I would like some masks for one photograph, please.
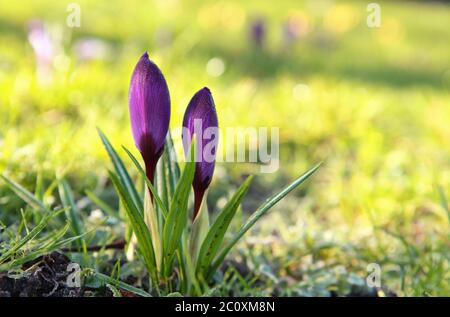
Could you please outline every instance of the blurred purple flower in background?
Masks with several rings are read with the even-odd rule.
[[[258,17],[254,19],[253,20],[250,25],[250,40],[253,45],[258,48],[262,48],[264,44],[266,35],[266,21],[264,17]]]
[[[290,46],[294,44],[299,38],[301,33],[301,26],[296,19],[290,18],[284,23],[283,28],[283,39],[286,46]]]
[[[196,142],[196,165],[193,183],[194,195],[194,210],[193,219],[195,219],[198,213],[205,193],[213,177],[218,140],[218,120],[214,102],[210,91],[206,86],[195,94],[189,103],[183,118],[183,142],[185,153],[188,153],[193,135],[195,134]]]
[[[101,60],[105,60],[111,55],[112,51],[110,45],[106,42],[98,38],[90,37],[85,37],[87,38],[82,38],[76,41],[74,45],[74,50],[75,54],[79,60],[84,61]]]
[[[291,46],[295,44],[299,39],[304,37],[310,32],[311,26],[310,18],[305,14],[300,12],[287,18],[283,25],[282,35],[283,37],[283,42],[285,46]]]
[[[28,40],[34,52],[36,61],[36,66],[38,78],[39,81],[46,81],[51,78],[52,72],[52,67],[53,61],[55,54],[55,49],[53,41],[50,33],[47,27],[43,21],[39,19],[33,19],[27,24]]]
[[[130,113],[131,127],[136,146],[142,155],[145,165],[147,177],[153,183],[156,164],[163,152],[165,139],[168,131],[170,119],[170,97],[168,87],[165,79],[159,68],[149,58],[147,52],[142,55],[135,68],[131,78],[129,93],[129,109]]]

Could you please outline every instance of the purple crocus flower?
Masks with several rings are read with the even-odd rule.
[[[53,61],[56,54],[57,48],[57,43],[51,35],[49,28],[46,25],[44,21],[38,19],[34,19],[29,22],[27,26],[28,32],[28,38],[29,42],[32,47],[35,54],[37,75],[38,81],[42,84],[46,84],[50,82],[52,78],[53,68]]]
[[[253,44],[256,48],[260,49],[263,47],[266,35],[266,22],[264,18],[263,17],[259,17],[254,19],[251,23],[250,28],[250,39]]]
[[[194,196],[194,210],[193,219],[195,220],[200,208],[204,194],[212,179],[214,171],[218,138],[218,121],[214,101],[210,91],[206,86],[195,94],[189,103],[183,118],[183,143],[186,154],[188,152],[193,135],[195,134],[196,142],[196,162],[195,173],[193,182]]]
[[[142,55],[135,68],[131,78],[129,93],[129,106],[131,125],[132,131],[136,146],[142,155],[145,165],[147,177],[153,184],[155,168],[158,160],[162,154],[164,149],[164,142],[168,131],[170,118],[170,97],[168,87],[164,77],[160,70],[149,58],[147,52]]]
[[[298,25],[290,21],[289,21],[285,23],[283,27],[283,35],[284,41],[286,45],[290,45],[296,41],[298,37],[299,31],[297,26]]]
[[[54,44],[50,33],[44,22],[41,20],[35,19],[28,22],[28,39],[35,53],[38,65],[39,64],[51,65],[54,55]]]
[[[78,59],[82,61],[105,60],[111,55],[111,48],[109,44],[105,41],[99,38],[91,37],[84,37],[75,42],[74,49],[76,55]]]

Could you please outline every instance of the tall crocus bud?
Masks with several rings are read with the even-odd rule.
[[[147,177],[153,183],[155,169],[157,162],[164,150],[164,142],[168,131],[170,118],[170,97],[168,87],[164,77],[160,70],[153,62],[149,60],[148,54],[144,53],[138,62],[132,75],[129,91],[129,106],[131,125],[132,131],[136,146],[142,155],[145,165]]]
[[[193,185],[195,199],[194,204],[194,214],[193,218],[195,219],[199,211],[203,198],[204,194],[208,187],[212,179],[214,171],[218,138],[218,122],[217,115],[213,98],[209,89],[205,87],[197,92],[190,101],[185,113],[183,121],[183,143],[186,154],[188,152],[192,138],[195,133],[196,145],[196,164]]]

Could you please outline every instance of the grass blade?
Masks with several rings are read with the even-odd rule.
[[[43,217],[39,224],[34,227],[27,235],[22,238],[8,249],[7,251],[0,256],[0,264],[2,263],[19,250],[26,244],[33,239],[45,228],[49,221],[52,217],[52,214],[48,211]]]
[[[444,190],[440,185],[438,188],[440,198],[440,202],[442,207],[446,212],[447,214],[447,218],[450,225],[450,209],[448,201],[445,194]]]
[[[64,209],[65,207],[66,214],[71,226],[72,231],[76,236],[81,235],[84,231],[82,219],[80,219],[79,211],[75,203],[74,199],[73,192],[68,183],[65,179],[61,179],[58,185],[59,193]]]
[[[19,184],[14,181],[3,175],[0,175],[0,176],[15,193],[24,201],[33,208],[36,209],[44,210],[45,211],[47,209],[44,203],[40,200],[36,198],[36,196]]]
[[[104,283],[112,284],[118,288],[122,289],[129,292],[133,293],[142,297],[151,297],[151,294],[148,293],[143,290],[130,285],[119,280],[113,278],[107,275],[97,272],[94,273],[97,278]]]
[[[246,194],[250,186],[254,176],[249,176],[243,184],[239,188],[223,209],[209,230],[201,246],[196,269],[197,273],[203,274],[211,264],[219,249],[228,228],[243,198]]]
[[[44,200],[44,196],[43,179],[43,174],[40,170],[38,173],[37,171],[36,180],[35,191],[34,195],[39,201],[43,201]]]
[[[9,269],[20,266],[41,256],[50,253],[55,250],[54,246],[66,233],[70,229],[70,224],[66,223],[64,227],[54,232],[49,234],[41,241],[37,241],[38,247],[33,250],[30,250],[29,252],[18,258],[15,258],[12,262],[8,263],[9,265]]]
[[[96,205],[110,216],[116,218],[120,219],[120,216],[118,212],[117,212],[111,207],[103,200],[92,192],[93,191],[87,190],[86,189],[85,193],[90,200]]]
[[[320,163],[315,166],[303,174],[292,183],[286,187],[280,192],[274,195],[268,199],[254,212],[243,226],[239,230],[232,240],[228,242],[219,254],[213,263],[207,275],[207,279],[209,279],[222,263],[228,253],[232,248],[239,240],[260,218],[272,207],[293,190],[309,178],[319,168],[322,163]]]

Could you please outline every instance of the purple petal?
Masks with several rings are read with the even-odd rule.
[[[213,98],[209,89],[205,87],[196,93],[191,100],[186,110],[183,121],[183,131],[188,134],[183,136],[183,145],[187,154],[192,137],[195,133],[197,142],[196,155],[197,161],[193,184],[195,198],[194,219],[198,212],[204,193],[208,187],[212,179],[214,171],[216,154],[218,139],[218,122],[217,115]]]
[[[263,46],[266,34],[266,22],[264,18],[262,17],[258,17],[252,21],[250,28],[250,38],[252,42],[256,47],[260,48]]]
[[[165,138],[168,132],[170,117],[170,97],[168,87],[164,77],[160,70],[149,58],[147,52],[141,57],[136,66],[132,75],[129,91],[129,106],[131,125],[132,131],[136,146],[142,154],[146,166],[148,177],[153,181],[154,168],[163,151]]]

